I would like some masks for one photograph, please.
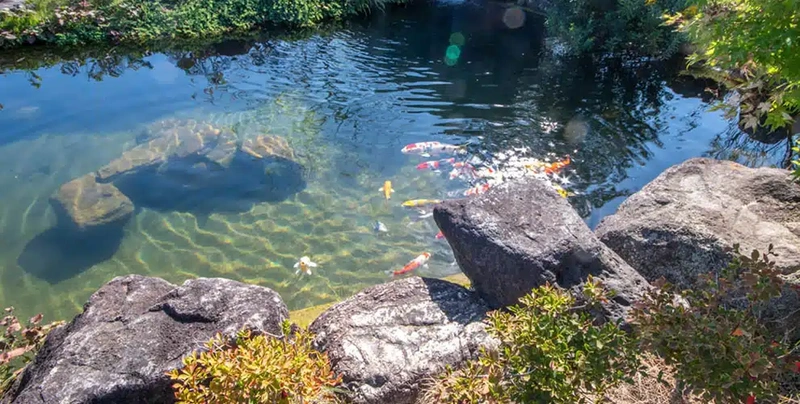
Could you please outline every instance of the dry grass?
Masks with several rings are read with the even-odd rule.
[[[596,402],[612,404],[712,404],[695,395],[689,394],[682,394],[676,390],[674,373],[671,367],[666,365],[662,359],[647,352],[642,358],[643,374],[635,375],[633,384],[624,383],[608,391],[602,400],[595,401],[595,397],[586,397],[589,402]],[[461,376],[463,371],[455,371],[443,380],[432,378],[425,383],[427,387],[416,404],[431,404],[443,402],[442,398],[447,396],[447,390],[454,388],[454,381],[457,376]],[[800,374],[787,374],[786,379],[781,381],[782,395],[776,404],[800,404]],[[661,381],[658,380],[658,374],[663,371]],[[497,404],[493,402],[481,404]]]
[[[672,369],[660,358],[651,354],[645,354],[642,359],[645,373],[634,376],[634,384],[623,383],[607,392],[604,402],[622,404],[705,404],[705,401],[695,396],[682,394],[676,390]],[[662,372],[662,380],[658,381],[658,374]]]

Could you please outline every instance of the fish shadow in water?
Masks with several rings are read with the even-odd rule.
[[[119,247],[123,238],[123,228],[120,223],[96,228],[89,231],[80,232],[68,226],[59,225],[39,234],[27,243],[17,260],[17,264],[25,271],[52,284],[56,284],[79,274],[97,264],[110,259]]]

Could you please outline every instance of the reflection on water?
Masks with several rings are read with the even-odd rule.
[[[389,280],[386,270],[397,270],[424,251],[432,254],[429,267],[417,270],[425,276],[445,276],[458,272],[446,241],[435,238],[437,230],[428,212],[400,206],[407,199],[444,199],[464,192],[472,183],[448,179],[448,170],[417,170],[416,165],[431,159],[400,153],[405,144],[428,141],[467,145],[471,155],[494,156],[526,147],[527,157],[559,159],[569,153],[572,163],[563,173],[575,195],[569,199],[591,226],[665,168],[693,156],[710,155],[731,158],[759,155],[751,164],[779,163],[783,150],[743,152],[760,148],[716,113],[709,113],[703,90],[708,84],[677,75],[682,62],[605,61],[600,63],[556,58],[544,50],[541,20],[512,11],[514,30],[502,22],[509,8],[495,5],[483,7],[463,5],[417,6],[334,31],[294,40],[231,40],[208,48],[137,55],[115,51],[93,58],[70,58],[33,70],[8,70],[0,79],[0,162],[0,304],[17,306],[21,316],[41,311],[54,320],[75,314],[92,291],[115,276],[131,273],[159,276],[176,283],[198,276],[220,276],[268,286],[279,292],[293,309],[343,298],[367,286]],[[68,226],[50,198],[65,184],[88,175],[117,188],[136,208],[129,220],[80,230]],[[179,147],[161,157],[130,155],[135,150],[148,150],[165,122],[206,122],[231,136],[230,148],[213,155],[214,140],[203,140],[188,151]],[[270,134],[285,139],[292,152],[290,159],[265,162],[244,151],[247,142]],[[297,277],[292,266],[303,255],[319,264],[313,276]],[[107,166],[121,160],[133,163],[106,179]],[[387,201],[379,188],[389,179],[395,191]],[[12,63],[32,63],[35,58],[15,56]],[[373,230],[376,220],[385,224],[387,232]],[[192,132],[180,136],[185,147]]]

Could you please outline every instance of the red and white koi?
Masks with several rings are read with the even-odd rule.
[[[444,235],[442,231],[439,231],[435,236],[436,239],[443,239],[444,237]]]
[[[444,164],[455,164],[455,158],[448,158],[448,159],[428,161],[421,163],[416,166],[417,170],[427,170],[425,169],[437,170]]]
[[[401,152],[405,154],[417,154],[428,158],[431,154],[452,153],[458,153],[463,151],[464,147],[449,144],[445,144],[437,141],[430,141],[428,142],[422,142],[409,144],[402,148]]]
[[[483,184],[481,184],[468,189],[464,191],[463,195],[465,196],[469,196],[476,195],[484,193],[490,189],[491,185],[487,183]]]
[[[391,275],[396,276],[403,275],[421,267],[427,267],[427,263],[431,256],[431,254],[427,252],[424,252],[418,256],[414,259],[405,265],[402,269],[393,271]]]
[[[464,162],[458,162],[453,164],[453,169],[449,174],[449,179],[452,180],[460,177],[464,177],[469,176],[474,178],[475,172],[475,168],[471,164]]]

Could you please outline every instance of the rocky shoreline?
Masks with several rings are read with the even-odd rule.
[[[351,403],[415,403],[426,380],[450,366],[456,367],[475,357],[481,347],[493,347],[498,343],[487,334],[483,321],[488,311],[510,305],[532,288],[548,282],[567,289],[579,288],[590,275],[617,293],[602,309],[605,319],[623,321],[628,310],[654,280],[662,276],[679,286],[690,287],[698,274],[720,270],[732,259],[727,247],[738,242],[744,252],[775,246],[777,266],[783,271],[788,287],[800,287],[800,184],[792,183],[786,171],[768,168],[751,169],[732,162],[695,158],[669,169],[622,204],[617,213],[603,220],[593,233],[569,204],[552,189],[533,178],[504,184],[474,198],[444,202],[434,209],[434,218],[455,253],[456,260],[471,283],[471,289],[442,280],[412,277],[374,286],[324,310],[308,327],[315,335],[315,346],[329,355],[334,371],[342,375]],[[281,334],[281,323],[291,317],[279,294],[267,288],[218,278],[189,280],[179,287],[157,278],[130,275],[113,279],[90,297],[81,315],[49,334],[42,349],[5,395],[0,403],[174,403],[166,371],[180,366],[182,357],[198,349],[218,331],[232,337],[238,329],[249,328],[262,333]],[[800,322],[800,301],[792,293],[772,304],[771,313],[785,325]]]

